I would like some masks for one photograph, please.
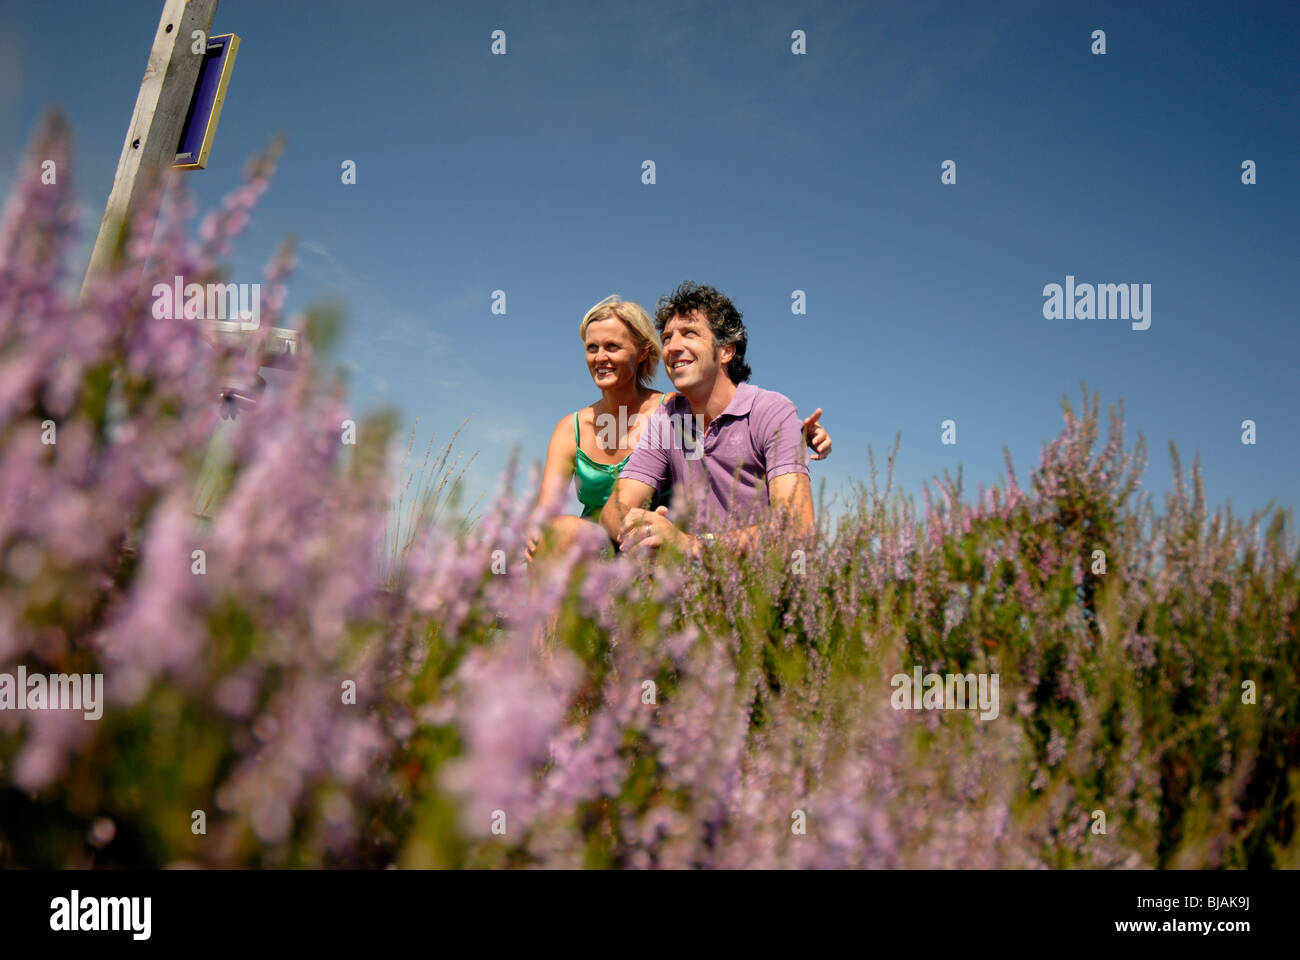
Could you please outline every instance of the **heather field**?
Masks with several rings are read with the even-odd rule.
[[[332,318],[279,316],[294,257],[288,243],[267,268],[261,325],[304,328],[304,367],[240,416],[209,524],[192,512],[206,440],[225,412],[214,400],[225,383],[254,374],[245,356],[206,343],[193,321],[154,319],[149,288],[176,275],[212,283],[275,169],[274,149],[251,161],[246,184],[195,225],[179,182],[164,205],[146,204],[125,241],[126,266],[75,299],[67,258],[77,234],[65,125],[54,116],[40,128],[0,225],[0,675],[103,674],[102,716],[53,709],[0,709],[0,867],[85,867],[1116,868],[1300,867],[1300,558],[1289,511],[1240,518],[1206,504],[1197,467],[1176,467],[1175,492],[1157,504],[1141,487],[1145,447],[1085,388],[1031,472],[970,493],[949,476],[914,494],[892,485],[893,450],[834,524],[803,540],[774,525],[761,549],[740,558],[716,549],[699,561],[601,558],[601,534],[531,569],[521,562],[536,478],[506,476],[499,498],[467,516],[448,495],[456,462],[445,454],[411,484],[391,470],[395,414],[358,414],[326,357]],[[898,709],[899,674],[996,677],[996,709]],[[57,161],[57,183],[41,183],[41,160]]]

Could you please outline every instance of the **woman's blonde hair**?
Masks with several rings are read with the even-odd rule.
[[[630,332],[638,350],[643,346],[649,346],[646,355],[639,363],[636,371],[639,385],[647,389],[652,383],[662,356],[662,350],[652,322],[646,311],[637,303],[623,300],[619,295],[612,295],[599,302],[586,313],[580,325],[580,338],[585,344],[585,333],[591,322],[615,318],[620,320]]]

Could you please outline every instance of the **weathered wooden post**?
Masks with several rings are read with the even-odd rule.
[[[113,183],[81,289],[81,298],[86,297],[93,278],[111,269],[122,258],[132,216],[147,191],[159,182],[163,173],[172,166],[205,52],[193,53],[193,31],[202,31],[205,47],[217,6],[217,0],[165,0],[163,9]]]
[[[164,6],[99,230],[79,295],[83,303],[95,278],[121,266],[133,216],[149,191],[160,184],[167,169],[203,169],[238,41],[233,35],[216,38],[216,43],[230,45],[222,51],[226,58],[219,85],[197,89],[206,59],[218,0],[164,0]],[[195,499],[194,513],[202,519],[210,519],[218,477],[228,457],[232,419],[221,421],[209,443]],[[273,327],[261,352],[260,366],[288,368],[295,366],[299,347],[298,331]],[[215,317],[204,317],[205,334],[215,345],[238,346],[248,344],[250,331],[241,323]],[[229,404],[232,415],[243,405],[253,404],[264,381],[259,375],[254,384],[229,385],[214,402]],[[178,154],[192,106],[198,108],[191,124],[206,124],[197,139],[198,147],[179,159]],[[207,111],[201,121],[196,113]]]

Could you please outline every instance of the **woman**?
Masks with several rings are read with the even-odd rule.
[[[651,388],[661,360],[661,350],[651,319],[640,305],[611,295],[586,312],[580,326],[589,372],[602,395],[598,401],[558,421],[550,439],[537,507],[562,497],[570,481],[576,477],[577,497],[584,507],[581,516],[557,516],[548,525],[559,549],[565,548],[582,530],[585,522],[596,522],[640,436],[641,429],[657,407],[673,396]],[[831,439],[817,421],[822,412],[819,408],[803,422],[806,437],[813,450],[812,459],[824,459],[831,451]],[[526,557],[532,560],[540,540],[536,533],[527,542]],[[654,502],[654,507],[666,511],[666,497]]]

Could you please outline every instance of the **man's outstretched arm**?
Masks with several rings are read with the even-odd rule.
[[[796,527],[801,534],[810,534],[815,531],[815,516],[809,475],[804,472],[789,472],[769,480],[769,497],[772,508],[780,506],[789,511],[795,519]]]
[[[705,547],[705,539],[682,532],[661,514],[625,505],[620,511],[623,519],[617,531],[610,534],[628,549],[634,551],[653,548],[671,543],[690,556],[698,556]],[[769,480],[770,509],[788,512],[793,516],[795,533],[807,536],[816,530],[809,476],[805,473],[789,472]],[[760,537],[765,525],[759,524],[715,534],[714,542],[736,552],[743,552],[755,544]],[[609,513],[611,522],[616,518],[611,512],[612,496],[602,515],[602,522],[610,529],[605,517]]]
[[[795,531],[804,536],[815,531],[815,520],[809,475],[805,473],[792,472],[783,474],[768,481],[770,508],[786,510],[793,515]],[[737,551],[743,551],[756,543],[763,527],[758,524],[722,533],[716,535],[717,542]]]
[[[654,488],[645,482],[627,477],[620,477],[616,482],[613,490],[600,515],[600,523],[613,540],[618,541],[627,512],[635,508],[646,508],[654,495]]]

